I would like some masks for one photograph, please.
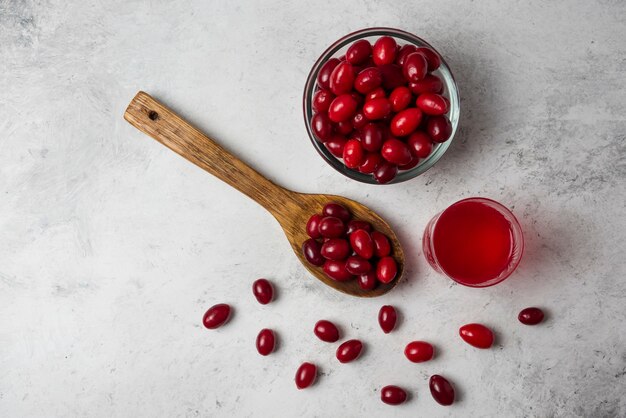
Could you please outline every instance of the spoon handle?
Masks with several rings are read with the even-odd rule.
[[[131,102],[125,112],[124,117],[130,124],[201,168],[220,179],[262,205],[276,217],[276,206],[291,196],[291,192],[273,183],[240,160],[165,106],[141,90],[136,95]]]

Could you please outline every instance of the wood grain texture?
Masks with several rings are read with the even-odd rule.
[[[273,183],[240,160],[165,106],[144,92],[138,92],[125,111],[124,117],[129,123],[156,140],[201,168],[217,177],[257,202],[270,212],[280,224],[296,255],[302,263],[317,279],[339,291],[355,296],[372,297],[385,294],[395,286],[401,278],[404,270],[404,255],[396,235],[387,223],[373,211],[359,203],[341,196],[320,194],[304,194],[288,190]],[[392,254],[398,265],[398,273],[395,279],[387,284],[380,284],[376,289],[369,291],[361,290],[356,280],[337,282],[327,277],[320,267],[311,266],[303,256],[301,248],[303,242],[309,238],[304,228],[310,216],[315,213],[320,213],[324,205],[330,202],[337,202],[347,207],[356,219],[367,220],[376,229],[388,236],[392,245]]]

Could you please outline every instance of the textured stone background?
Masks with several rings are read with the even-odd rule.
[[[626,416],[625,141],[626,2],[620,1],[357,1],[299,2],[275,0],[243,3],[210,1],[32,1],[0,0],[0,416],[21,416],[325,416]],[[366,186],[344,178],[324,163],[308,143],[301,117],[301,92],[311,64],[327,45],[349,31],[376,25],[403,28],[427,39],[445,55],[459,83],[462,99],[461,131],[445,157],[426,174],[410,182],[387,187]],[[271,178],[295,190],[339,193],[361,201],[382,213],[400,233],[409,259],[408,279],[392,294],[377,300],[355,300],[316,283],[297,262],[275,221],[259,206],[135,130],[121,118],[126,104],[142,88],[176,109]],[[526,232],[527,252],[518,271],[509,281],[484,291],[455,286],[429,269],[418,245],[427,219],[456,200],[477,194],[502,201],[517,213]],[[334,348],[313,339],[311,325],[321,317],[336,319],[348,336],[362,338],[369,346],[360,362],[340,366],[334,358]],[[475,320],[494,327],[498,338],[495,349],[480,352],[459,341],[457,327]],[[456,384],[459,402],[447,409],[435,404],[427,390],[427,377],[435,372],[447,376]],[[228,327],[211,333],[200,326],[205,308],[221,301],[232,303],[237,311]],[[429,339],[440,349],[436,360],[424,365],[408,364],[401,351],[411,339]],[[295,368],[303,360],[317,361],[323,372],[316,387],[298,393],[292,381]],[[250,283],[260,275],[272,279],[280,291],[277,302],[263,308],[251,297]],[[280,333],[280,351],[266,359],[256,355],[253,342],[259,329],[272,326]],[[395,304],[404,317],[398,331],[385,337],[376,325],[376,313],[381,304]],[[401,384],[414,393],[410,402],[396,409],[380,403],[378,389],[385,384]],[[517,324],[516,313],[528,304],[546,307],[550,320],[535,329]]]

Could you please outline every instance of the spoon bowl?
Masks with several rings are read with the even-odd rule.
[[[287,203],[285,208],[289,216],[275,215],[282,227],[296,255],[307,269],[318,279],[329,286],[344,293],[362,297],[375,297],[386,293],[396,285],[404,270],[404,257],[402,249],[395,234],[389,225],[376,213],[367,207],[353,200],[341,196],[322,194],[306,194],[291,192],[295,195],[293,201]],[[392,247],[392,254],[398,265],[398,272],[395,279],[386,284],[378,283],[377,287],[371,290],[363,290],[358,284],[358,280],[336,281],[326,276],[321,267],[314,266],[305,259],[302,250],[302,243],[310,238],[307,234],[305,226],[311,215],[322,212],[322,208],[329,202],[339,203],[348,209],[355,219],[364,220],[370,223],[374,228],[387,236]]]
[[[124,117],[129,123],[206,171],[212,174],[253,199],[271,213],[280,224],[295,254],[302,263],[318,280],[335,289],[344,293],[359,297],[371,297],[383,295],[392,289],[401,278],[404,268],[404,255],[397,237],[389,225],[376,213],[362,204],[341,196],[321,194],[307,194],[295,192],[276,185],[237,158],[165,106],[144,92],[139,92],[133,99],[126,110]],[[356,280],[336,281],[326,276],[321,267],[312,266],[302,255],[302,245],[309,237],[306,232],[306,224],[311,215],[321,212],[324,205],[331,202],[342,204],[351,212],[355,219],[367,221],[377,230],[386,235],[389,239],[398,269],[395,279],[386,284],[380,283],[372,290],[361,289]]]

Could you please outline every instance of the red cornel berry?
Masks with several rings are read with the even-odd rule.
[[[397,405],[401,404],[405,402],[407,398],[407,394],[405,390],[397,386],[393,385],[389,385],[381,388],[381,401],[387,404],[392,405]]]
[[[336,352],[336,356],[340,363],[347,363],[357,359],[360,356],[363,346],[362,342],[358,340],[355,339],[346,341],[339,346]]]
[[[327,320],[319,320],[315,325],[314,330],[314,334],[321,340],[325,342],[333,343],[339,340],[339,333],[338,329],[335,324]]]
[[[404,353],[408,360],[414,363],[419,363],[431,360],[434,356],[434,349],[432,345],[426,342],[422,341],[414,341],[407,344]]]
[[[494,341],[494,336],[491,330],[485,326],[481,324],[475,323],[465,325],[460,328],[459,333],[462,339],[469,344],[477,348],[483,349],[487,349],[491,347]]]
[[[216,304],[207,310],[203,318],[203,325],[208,329],[215,329],[221,326],[229,320],[231,312],[231,307],[227,304]]]
[[[274,351],[275,345],[275,335],[273,331],[269,329],[262,329],[258,335],[256,341],[256,346],[257,350],[261,355],[266,356],[270,354]]]
[[[387,256],[380,259],[377,265],[377,279],[383,283],[389,283],[396,277],[397,273],[397,265],[392,256]]]
[[[252,287],[254,296],[260,304],[266,305],[272,301],[274,292],[273,287],[269,281],[265,279],[261,278],[254,282]]]
[[[397,315],[396,311],[394,307],[390,305],[385,305],[380,308],[378,316],[378,321],[381,328],[385,334],[390,333],[395,327],[397,320]]]
[[[454,389],[447,379],[439,375],[432,375],[429,381],[429,386],[431,394],[435,400],[435,401],[444,406],[448,406],[452,404],[455,398],[455,394]]]
[[[309,387],[315,382],[317,375],[317,367],[313,363],[305,362],[300,365],[296,372],[295,379],[296,387],[299,389],[304,389]]]
[[[534,307],[524,308],[518,315],[518,320],[522,323],[526,325],[536,325],[543,321],[544,317],[544,313],[541,309]]]

